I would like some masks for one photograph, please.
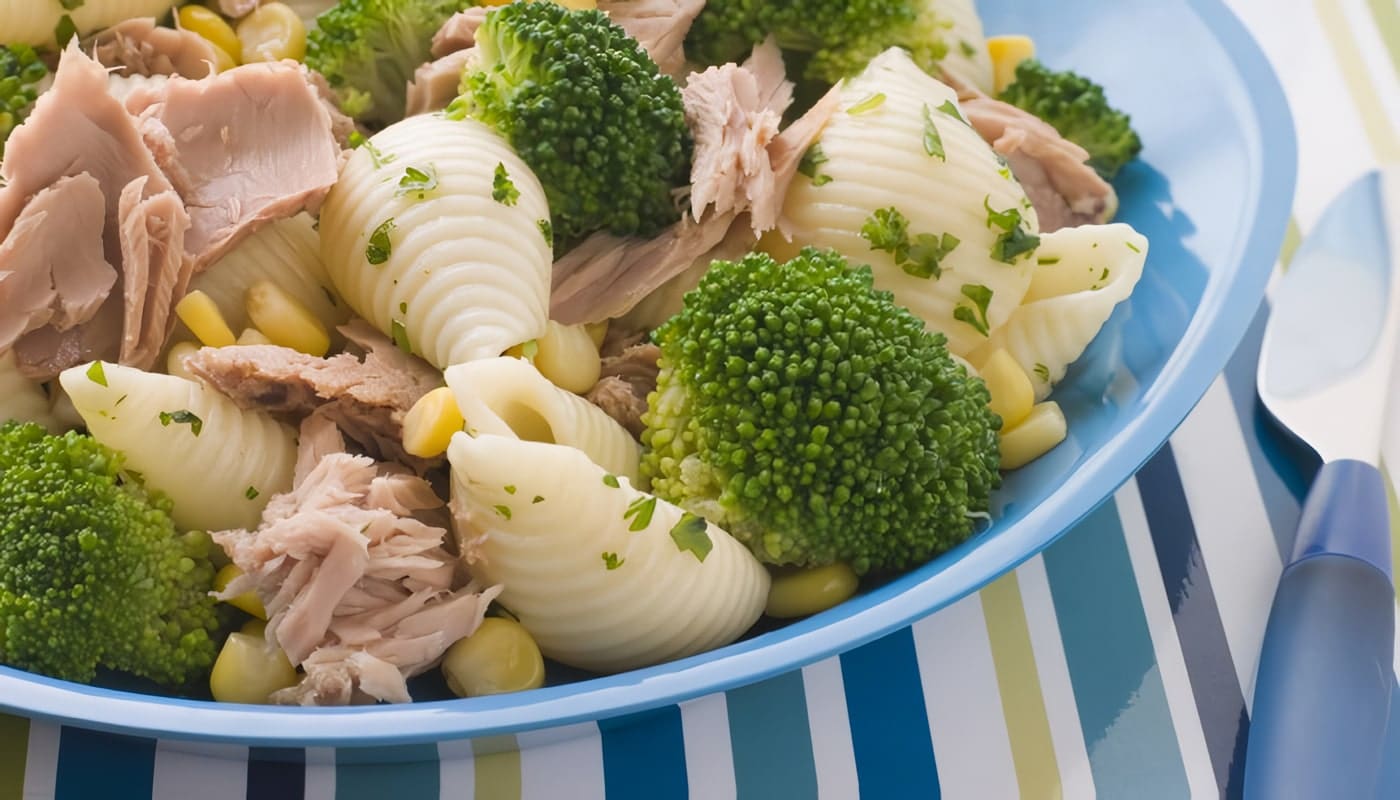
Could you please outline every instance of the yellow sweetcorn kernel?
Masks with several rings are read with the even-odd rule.
[[[236,343],[236,338],[214,301],[202,291],[196,290],[188,293],[175,307],[176,315],[204,345],[212,347],[230,346]]]
[[[560,388],[578,394],[584,394],[597,383],[601,372],[601,366],[598,349],[588,332],[580,325],[565,326],[550,320],[545,335],[538,340],[538,350],[533,361],[539,372]]]
[[[304,23],[298,14],[284,3],[272,2],[263,4],[242,19],[237,26],[237,35],[241,43],[244,63],[279,61],[283,59],[302,60],[305,56],[307,41],[307,32]]]
[[[601,349],[606,338],[610,324],[610,320],[605,320],[600,322],[584,324],[585,329],[592,340],[596,348]]]
[[[1067,423],[1062,411],[1055,401],[1047,401],[1035,405],[1027,418],[1011,429],[1003,429],[1000,435],[1001,469],[1006,470],[1019,468],[1047,453],[1067,437]]]
[[[987,46],[994,70],[994,92],[999,94],[1014,81],[1016,65],[1035,56],[1035,46],[1033,40],[1023,35],[990,36],[987,40]]]
[[[250,320],[257,329],[273,343],[316,357],[324,357],[330,348],[330,337],[325,325],[301,302],[270,281],[262,280],[253,284],[245,293],[245,305]]]
[[[261,620],[267,620],[267,613],[260,599],[255,592],[249,591],[231,598],[225,602],[244,611]],[[214,589],[221,592],[236,578],[243,574],[239,568],[232,564],[227,564],[216,573],[214,584]]]
[[[982,365],[980,373],[986,384],[991,397],[989,404],[990,409],[1002,419],[1004,429],[1009,429],[1019,424],[1028,417],[1034,404],[1034,389],[1029,376],[1009,352],[1003,348],[995,351]]]
[[[295,685],[298,681],[297,673],[281,650],[268,645],[263,637],[240,632],[229,635],[215,662],[209,678],[211,693],[216,701],[255,704],[266,703],[272,692]]]
[[[487,617],[473,634],[455,643],[445,654],[441,666],[448,688],[459,697],[471,697],[520,691],[543,686],[544,667],[541,653],[532,636],[519,622],[501,617]]]
[[[200,349],[199,345],[186,341],[177,343],[170,348],[167,357],[167,374],[193,381],[198,378],[188,369],[184,363],[185,358],[192,355]]]
[[[238,36],[226,20],[213,10],[197,5],[188,5],[179,9],[177,16],[178,26],[207,40],[218,50],[229,57],[231,65],[236,65],[242,60],[242,45]],[[221,71],[226,67],[220,64]]]
[[[764,613],[773,618],[793,618],[807,616],[831,608],[853,596],[860,580],[848,565],[840,563],[820,567],[791,570],[780,570],[774,574]]]
[[[453,434],[463,429],[465,423],[452,391],[447,387],[441,387],[426,394],[416,402],[405,417],[403,424],[403,442],[405,451],[411,455],[423,458],[430,458],[443,454],[446,450]]]

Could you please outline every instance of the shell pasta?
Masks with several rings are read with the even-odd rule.
[[[22,43],[34,45],[53,44],[55,30],[64,16],[69,16],[80,36],[135,17],[160,17],[175,5],[174,0],[91,0],[76,4],[68,4],[69,10],[61,0],[0,0],[0,40],[6,43]]]
[[[396,342],[441,368],[481,358],[497,356],[510,347],[545,334],[552,250],[548,234],[550,212],[542,189],[531,171],[494,131],[475,121],[451,121],[434,113],[412,117],[387,128],[353,153],[327,200],[321,216],[322,250],[332,281],[351,307]]]
[[[17,368],[14,354],[10,352],[0,356],[0,423],[14,420],[35,422],[54,432],[62,429],[52,413],[49,401],[42,386],[21,374]]]
[[[268,499],[291,488],[296,452],[296,432],[260,412],[243,410],[214,390],[179,377],[156,374],[109,363],[95,362],[65,370],[59,379],[95,440],[125,455],[127,468],[140,473],[149,487],[165,493],[174,502],[173,519],[181,529],[210,530],[256,527]]]
[[[500,599],[532,633],[544,654],[567,664],[595,671],[617,671],[675,659],[726,644],[741,635],[759,617],[767,597],[770,576],[749,551],[721,529],[634,488],[628,479],[613,477],[574,448],[488,435],[456,434],[449,448],[457,529],[464,551],[480,557],[471,569],[479,579],[506,586]]]

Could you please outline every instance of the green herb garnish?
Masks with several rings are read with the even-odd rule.
[[[161,425],[168,427],[172,422],[178,424],[188,424],[193,435],[199,436],[202,431],[203,422],[198,416],[187,410],[179,410],[171,412],[161,411],[158,416]]]
[[[671,537],[681,552],[691,552],[698,560],[702,563],[713,548],[713,543],[708,533],[706,521],[702,518],[694,515],[686,511],[670,532]]]
[[[509,207],[516,206],[520,193],[511,180],[504,164],[499,161],[494,170],[492,196],[495,201]]]

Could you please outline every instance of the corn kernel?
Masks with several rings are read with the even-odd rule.
[[[176,315],[204,345],[212,347],[230,346],[236,343],[236,338],[214,301],[202,291],[196,290],[188,293],[175,307]]]
[[[1035,400],[1033,387],[1029,376],[1009,352],[1003,348],[997,350],[983,363],[980,373],[990,393],[989,408],[1002,419],[1004,429],[1009,429],[1021,423],[1031,412]]]
[[[765,611],[768,616],[776,618],[793,618],[811,615],[830,608],[854,596],[859,581],[853,570],[847,564],[837,563],[820,567],[782,572],[775,574],[771,584]]]
[[[260,331],[255,328],[247,328],[239,334],[236,344],[241,345],[272,345],[273,343],[269,338]]]
[[[604,343],[609,329],[610,321],[606,320],[599,322],[586,324],[584,327],[596,348],[601,349]]]
[[[550,320],[544,336],[538,340],[538,351],[533,362],[539,372],[560,388],[578,394],[585,393],[597,383],[600,375],[601,365],[597,347],[581,325],[565,326]]]
[[[179,9],[177,17],[179,27],[197,35],[211,43],[215,48],[228,56],[232,65],[236,65],[242,59],[242,47],[239,37],[225,19],[217,13],[205,7],[194,5],[188,5]]]
[[[999,94],[1015,80],[1015,68],[1022,62],[1035,56],[1035,46],[1033,40],[1023,35],[990,36],[987,40],[987,46],[994,70],[994,93]]]
[[[270,281],[263,280],[255,283],[247,291],[245,297],[246,310],[253,325],[275,344],[293,349],[317,357],[324,357],[330,348],[330,339],[326,327],[304,304]]]
[[[216,701],[257,704],[266,703],[270,695],[277,690],[295,685],[299,679],[297,673],[281,650],[268,646],[263,637],[240,633],[233,633],[228,636],[209,676],[211,693]]]
[[[305,56],[307,41],[306,27],[299,15],[284,3],[272,2],[263,4],[240,21],[237,26],[237,36],[241,42],[244,63],[279,61],[283,59],[302,60]]]
[[[171,346],[167,356],[167,374],[193,381],[197,380],[196,376],[192,373],[184,363],[184,359],[194,354],[201,348],[193,342],[184,341]]]
[[[596,0],[553,0],[558,4],[566,8],[574,10],[592,10],[597,8]]]
[[[432,458],[445,452],[453,434],[463,429],[464,420],[451,389],[441,387],[426,394],[416,402],[405,417],[403,424],[403,441],[405,452],[423,458]]]
[[[259,597],[254,592],[249,591],[224,601],[259,619],[266,620],[267,616],[265,609]],[[244,574],[236,565],[228,564],[221,568],[216,574],[214,584],[215,591],[222,591],[236,578]]]
[[[538,646],[528,631],[519,622],[501,617],[485,618],[473,634],[457,642],[445,653],[441,666],[448,688],[459,697],[471,697],[520,691],[542,686],[545,676],[543,660]]]
[[[1047,453],[1067,437],[1067,422],[1058,404],[1053,401],[1046,401],[1035,405],[1026,419],[1009,430],[1003,430],[1000,435],[1001,469],[1006,470],[1019,468]]]
[[[254,618],[245,621],[238,631],[246,635],[264,638],[267,622],[261,619]]]

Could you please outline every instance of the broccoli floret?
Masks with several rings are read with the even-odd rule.
[[[185,686],[206,673],[215,658],[216,611],[209,593],[213,583],[212,544],[205,533],[178,534],[171,521],[169,499],[142,489],[134,475],[123,471],[121,457],[89,437],[72,432],[54,437],[33,423],[10,422],[0,428],[0,662],[53,677],[90,682],[99,666],[141,676],[171,687]]]
[[[336,95],[340,107],[346,114],[371,127],[382,127],[404,118],[408,83],[418,67],[431,58],[430,48],[433,37],[451,15],[473,5],[472,0],[342,0],[317,17],[315,26],[308,35],[305,63],[325,76]]]
[[[572,11],[550,2],[513,3],[491,12],[477,34],[476,57],[464,73],[462,94],[449,109],[449,117],[474,117],[499,131],[540,179],[549,201],[557,253],[590,233],[605,229],[617,235],[651,235],[680,218],[673,190],[688,184],[692,143],[679,90],[671,78],[662,74],[640,45],[599,10]]]
[[[931,73],[948,53],[944,36],[947,26],[933,11],[930,0],[798,0],[784,4],[761,0],[709,0],[688,34],[686,54],[704,64],[716,64],[742,60],[750,48],[770,35],[798,66],[802,77],[828,84],[859,73],[872,58],[892,46],[905,47],[920,66]]]
[[[13,130],[23,123],[32,110],[39,92],[39,86],[48,74],[48,70],[33,48],[22,44],[0,45],[0,159],[4,156],[5,143]]]
[[[686,296],[683,310],[652,334],[661,351],[657,388],[644,415],[642,472],[654,493],[727,529],[766,563],[817,566],[843,560],[860,573],[909,569],[968,538],[988,509],[990,491],[999,484],[998,417],[988,410],[988,389],[949,355],[943,335],[924,331],[924,324],[885,292],[873,289],[870,267],[851,268],[838,253],[807,248],[785,265],[759,253],[735,262],[715,262],[696,290]]]
[[[1111,180],[1124,165],[1136,157],[1142,149],[1141,140],[1130,124],[1130,117],[1110,106],[1100,85],[1071,71],[1054,71],[1035,59],[1029,59],[1017,65],[1014,81],[1000,94],[999,99],[1029,112],[1054,126],[1062,136],[1090,152],[1089,164],[1106,180]]]

